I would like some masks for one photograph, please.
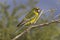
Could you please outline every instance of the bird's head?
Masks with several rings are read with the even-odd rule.
[[[33,8],[33,11],[39,13],[41,12],[41,9],[39,8]]]

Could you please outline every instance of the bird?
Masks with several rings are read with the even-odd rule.
[[[17,26],[17,27],[22,26],[28,26],[32,24],[35,24],[37,22],[39,15],[40,14],[42,10],[40,8],[36,7],[34,8],[31,9],[31,10],[23,19]]]
[[[19,24],[17,24],[18,29],[13,33],[15,33],[19,32],[21,30],[26,26],[31,26],[29,25],[35,24],[41,15],[42,14],[42,10],[40,8],[36,7],[35,7],[33,8],[32,8],[30,12],[26,14],[26,15]]]

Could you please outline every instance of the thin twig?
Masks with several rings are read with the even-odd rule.
[[[12,40],[16,40],[17,39],[30,30],[31,28],[41,26],[39,27],[50,25],[48,24],[56,23],[60,23],[60,19],[58,20],[53,20],[49,23],[39,24],[37,25],[33,25],[25,30],[21,33],[12,39]]]
[[[15,40],[20,37],[31,29],[33,27],[29,27],[29,28],[25,30],[20,34],[18,35],[14,38],[11,40]]]

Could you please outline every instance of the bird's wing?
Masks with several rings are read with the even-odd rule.
[[[16,26],[18,27],[23,25],[28,21],[30,20],[28,19],[24,20],[23,20]]]
[[[34,14],[33,10],[29,12],[25,17],[27,19],[29,19],[35,15],[35,12]]]
[[[30,11],[23,19],[17,26],[17,27],[20,26],[24,25],[25,23],[32,19],[35,15],[33,12],[34,11]]]
[[[33,18],[35,17],[33,13],[33,15],[31,14],[30,13],[28,17],[28,13],[25,17],[17,26],[18,27],[23,25],[29,21]]]

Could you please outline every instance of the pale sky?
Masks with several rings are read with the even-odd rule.
[[[60,0],[40,0],[38,4],[36,5],[42,9],[47,10],[47,9],[51,9],[52,8],[57,9],[56,13],[59,14],[60,12]],[[10,10],[11,12],[12,10],[11,9],[13,8],[13,4],[12,0],[0,0],[0,2],[3,2],[4,4],[4,1],[7,1],[8,4],[12,6]],[[16,0],[17,4],[22,3],[24,4],[28,1],[26,0]]]

